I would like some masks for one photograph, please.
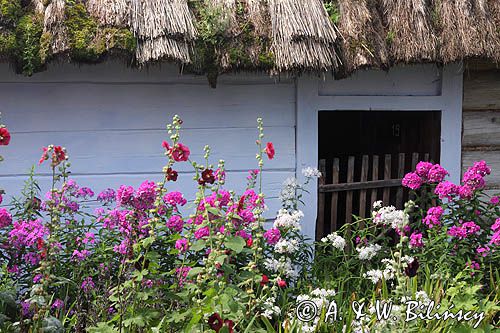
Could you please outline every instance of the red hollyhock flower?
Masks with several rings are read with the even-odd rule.
[[[0,129],[0,145],[5,145],[5,146],[9,144],[10,142],[11,136],[7,128],[3,127],[1,128]]]
[[[228,327],[228,331],[229,333],[233,333],[234,331],[234,322],[231,320],[228,319],[224,320],[224,325]]]
[[[250,247],[253,245],[253,240],[252,238],[248,238],[246,241],[247,246]]]
[[[66,159],[66,154],[65,149],[60,146],[55,146],[54,148],[54,152],[52,156],[52,158],[54,165],[55,166],[59,164]]]
[[[212,169],[205,169],[202,173],[201,177],[198,181],[199,184],[201,185],[205,185],[206,183],[213,184],[215,181],[215,177]]]
[[[267,276],[263,274],[261,279],[260,284],[262,286],[266,285],[269,281],[269,278]]]
[[[189,148],[181,143],[178,143],[176,146],[171,149],[171,154],[173,159],[178,162],[183,161],[187,161],[189,157],[190,153],[190,152]]]
[[[223,323],[222,319],[218,313],[213,313],[208,319],[208,323],[209,327],[217,332],[222,328],[223,324]]]
[[[280,288],[285,288],[287,285],[286,281],[281,279],[279,279],[278,278],[277,283]]]
[[[43,152],[41,157],[39,161],[40,166],[44,161],[48,159],[48,155],[49,149],[48,147],[43,147]]]
[[[177,171],[173,170],[172,168],[168,168],[166,173],[166,177],[167,181],[176,181],[178,177],[178,175]]]
[[[273,159],[275,155],[275,151],[274,146],[272,142],[268,142],[266,145],[266,147],[265,151],[269,159],[271,160]]]

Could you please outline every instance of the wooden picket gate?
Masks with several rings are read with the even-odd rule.
[[[328,161],[331,165],[327,166],[327,160],[323,159],[319,160],[319,169],[322,174],[318,182],[318,210],[316,230],[316,239],[318,240],[327,234],[337,230],[343,224],[352,222],[353,214],[362,217],[368,217],[371,213],[371,207],[375,201],[380,200],[386,205],[393,204],[398,208],[402,208],[404,201],[408,199],[408,192],[400,185],[405,173],[413,170],[419,160],[429,161],[429,153],[414,153],[408,154],[400,153],[396,155],[387,154],[383,155],[367,155],[349,156],[342,158],[334,158]]]

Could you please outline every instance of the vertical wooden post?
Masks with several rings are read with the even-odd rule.
[[[353,191],[351,190],[346,192],[346,225],[347,223],[346,231],[346,235],[349,239],[350,238],[351,232],[351,228],[350,224],[352,223],[352,209]],[[355,156],[349,156],[348,159],[347,179],[346,183],[352,183],[354,179]]]
[[[337,230],[338,208],[338,192],[334,192],[332,193],[331,202],[331,214],[330,229],[332,232]],[[334,158],[333,160],[332,177],[332,184],[338,184],[339,180],[339,174],[340,162],[339,158]]]
[[[378,180],[379,176],[379,156],[377,155],[373,155],[372,170],[372,180]],[[370,207],[373,207],[373,203],[377,200],[378,189],[375,188],[371,190],[371,194]]]
[[[362,189],[361,191],[360,189],[359,206],[359,215],[362,219],[366,217],[366,207],[367,191],[366,189]],[[360,179],[361,182],[366,182],[368,179],[368,166],[369,158],[367,155],[363,155],[362,158],[361,174]],[[360,227],[360,228],[364,228],[364,222]]]
[[[318,180],[318,207],[316,227],[316,241],[322,238],[324,234],[325,210],[325,198],[326,194],[319,191],[320,186],[325,184],[326,170],[326,162],[323,158],[319,162],[319,171],[321,172],[321,176]]]
[[[399,153],[398,158],[398,178],[401,178],[400,179],[404,177],[405,165],[405,153]],[[396,205],[398,209],[402,209],[403,207],[403,188],[404,187],[400,186],[397,188],[396,199]]]
[[[418,162],[419,157],[419,153],[418,152],[414,152],[415,153],[412,153],[411,170],[412,171],[414,171]]]
[[[384,180],[388,180],[391,179],[391,158],[392,158],[390,154],[386,154],[385,156],[384,167]],[[385,207],[389,204],[390,196],[390,188],[386,186],[383,190],[383,203]]]

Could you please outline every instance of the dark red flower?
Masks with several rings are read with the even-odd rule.
[[[55,146],[54,149],[53,156],[52,154],[53,165],[55,166],[66,160],[66,153],[65,149],[60,146]]]
[[[0,145],[5,145],[5,146],[9,144],[10,142],[11,136],[7,128],[3,127],[1,127],[0,130]]]
[[[417,271],[419,267],[419,263],[417,259],[415,259],[410,263],[409,263],[407,267],[405,269],[405,274],[409,277],[413,277],[417,275]]]
[[[189,148],[181,143],[179,143],[174,147],[172,147],[171,152],[172,158],[176,161],[178,162],[183,161],[187,161],[189,157],[190,153],[190,152]]]
[[[221,329],[223,325],[223,321],[219,314],[217,313],[213,313],[208,319],[208,323],[209,327],[217,332]]]
[[[266,147],[265,151],[267,155],[270,160],[274,158],[275,154],[275,150],[272,142],[268,142],[266,145]]]
[[[173,170],[172,168],[168,168],[166,172],[166,180],[169,181],[176,181],[178,177],[178,175],[177,171]]]
[[[246,241],[247,246],[250,247],[253,245],[253,240],[252,238],[248,238]]]
[[[269,281],[269,278],[267,276],[263,274],[261,279],[260,284],[262,286],[266,285]]]
[[[205,169],[202,173],[201,177],[198,181],[199,184],[201,185],[205,185],[206,183],[213,184],[215,181],[215,177],[212,169]]]
[[[277,283],[280,288],[285,288],[287,285],[286,281],[281,279],[279,279],[278,278]]]
[[[234,322],[232,320],[226,319],[225,321],[224,319],[224,323],[227,328],[229,333],[233,333],[234,331]]]

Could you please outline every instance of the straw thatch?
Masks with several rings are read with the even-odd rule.
[[[190,44],[196,36],[196,31],[191,13],[188,6],[187,0],[131,0],[131,27],[138,39],[138,43],[136,56],[139,63],[144,63],[164,58],[169,58],[186,63],[190,62],[189,48]]]
[[[215,77],[222,72],[241,69],[264,70],[271,73],[308,71],[333,72],[338,77],[347,75],[360,68],[372,67],[387,68],[398,63],[431,62],[445,63],[470,58],[481,58],[500,62],[500,0],[186,0],[75,0],[71,2],[64,0],[31,0],[21,2],[23,8],[19,15],[8,17],[0,11],[0,38],[10,38],[10,49],[0,47],[0,56],[16,61],[22,50],[12,52],[12,48],[25,43],[12,43],[12,38],[19,38],[16,34],[16,23],[23,15],[35,13],[37,18],[42,17],[43,33],[40,42],[40,53],[50,59],[52,55],[64,53],[76,61],[84,60],[88,50],[90,61],[100,61],[109,50],[122,49],[133,55],[137,64],[166,59],[188,64],[196,71],[210,73]],[[91,44],[87,51],[79,38],[78,24],[91,24],[83,41]],[[83,15],[80,21],[67,24],[73,15]],[[78,13],[69,11],[77,4]]]
[[[368,0],[338,0],[338,10],[341,14],[338,23],[338,27],[341,34],[339,51],[342,62],[342,74],[347,75],[357,69],[370,66],[385,67],[388,65],[388,57],[385,38],[385,31],[382,22],[381,16],[374,6],[374,1]]]
[[[269,7],[272,25],[273,51],[275,55],[277,69],[281,71],[286,71],[298,68],[315,68],[320,70],[324,70],[336,67],[337,61],[334,47],[337,36],[333,25],[330,21],[322,2],[319,0],[269,0]]]

